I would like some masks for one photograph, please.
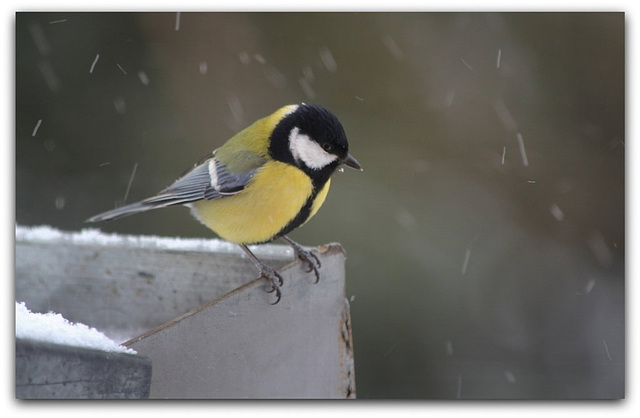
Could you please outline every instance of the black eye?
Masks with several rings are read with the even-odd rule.
[[[326,143],[326,142],[322,144],[322,147],[325,151],[330,152],[332,149],[332,145],[330,143]]]

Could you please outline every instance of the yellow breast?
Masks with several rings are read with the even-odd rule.
[[[259,169],[247,187],[238,194],[220,199],[196,202],[192,208],[194,215],[204,224],[225,240],[240,244],[262,243],[269,240],[290,222],[298,213],[311,195],[313,188],[310,178],[300,170],[290,165],[275,161],[270,161]],[[312,215],[318,210],[319,206],[314,204],[312,208]],[[322,201],[326,197],[327,184],[323,189]]]

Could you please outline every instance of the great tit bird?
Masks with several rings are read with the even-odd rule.
[[[360,163],[349,153],[349,145],[342,125],[336,116],[321,106],[304,104],[284,106],[265,118],[260,119],[231,138],[223,145],[201,159],[173,183],[155,196],[93,216],[86,222],[95,222],[115,219],[141,212],[180,204],[189,207],[193,216],[224,240],[238,244],[255,264],[262,278],[269,280],[271,286],[268,292],[276,292],[275,304],[279,302],[283,280],[280,273],[261,262],[246,245],[266,243],[281,238],[292,246],[295,255],[308,265],[307,273],[313,271],[318,282],[320,262],[315,255],[287,237],[288,233],[305,223],[317,213],[328,193],[332,174],[342,164],[361,171]]]

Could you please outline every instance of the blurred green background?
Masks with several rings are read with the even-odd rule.
[[[84,219],[122,203],[135,167],[127,202],[149,197],[172,182],[187,167],[253,121],[288,103],[313,102],[331,109],[343,122],[353,153],[366,169],[363,173],[349,170],[336,174],[329,197],[316,218],[291,236],[307,246],[339,241],[347,248],[347,295],[351,300],[358,398],[618,398],[624,396],[625,158],[625,17],[623,13],[180,13],[20,13],[16,14],[16,223],[23,225],[49,225],[66,230],[81,230]],[[98,225],[104,232],[210,238],[211,233],[178,207]]]

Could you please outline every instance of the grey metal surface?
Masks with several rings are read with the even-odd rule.
[[[149,359],[139,355],[116,353],[29,340],[19,339],[16,343],[16,399],[127,399],[148,398],[151,379],[151,363]]]
[[[301,261],[291,261],[294,255],[289,247],[281,245],[266,245],[253,249],[257,256],[280,271],[285,280],[280,303],[272,306],[275,296],[264,291],[268,288],[266,280],[256,280],[257,273],[252,263],[235,247],[212,240],[179,240],[154,237],[140,237],[86,232],[37,231],[18,227],[16,231],[16,300],[25,302],[32,312],[55,311],[73,322],[80,322],[96,328],[118,342],[132,339],[129,343],[138,353],[151,359],[154,368],[149,396],[159,398],[355,398],[355,379],[349,308],[345,295],[345,250],[338,244],[317,247],[318,256],[322,264],[319,283],[314,284],[314,273],[307,273]]]
[[[265,295],[266,281],[255,280],[218,299],[204,305],[125,344],[151,359],[154,366],[150,398],[342,398],[355,397],[355,383],[348,303],[345,298],[344,250],[338,245],[320,247],[319,258],[322,264],[320,282],[313,285],[313,275],[304,272],[300,262],[291,263],[279,270],[285,280],[282,299],[277,305],[270,306]]]
[[[193,309],[200,305],[225,294],[257,277],[257,271],[249,259],[235,246],[215,240],[175,239],[156,237],[140,237],[97,233],[52,231],[48,234],[44,233],[36,234],[25,228],[18,227],[16,235],[16,276],[15,287],[16,301],[24,302],[32,312],[56,312],[73,322],[80,322],[96,328],[118,342],[127,340]],[[253,250],[263,260],[275,268],[293,259],[293,253],[287,245],[265,245]]]

